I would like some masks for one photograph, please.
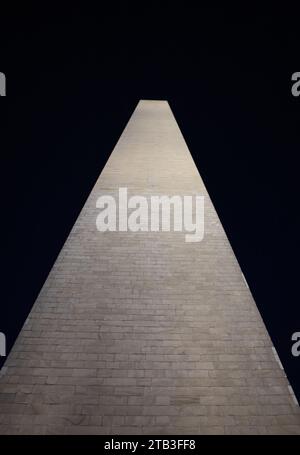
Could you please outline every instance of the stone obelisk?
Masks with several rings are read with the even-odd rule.
[[[139,103],[94,187],[57,259],[1,372],[0,385],[0,433],[20,434],[250,434],[300,433],[300,411],[288,387],[288,381],[273,354],[272,343],[211,201],[167,102],[144,100]],[[97,208],[96,201],[103,194],[117,195],[119,187],[127,187],[129,195],[205,195],[205,233],[202,242],[190,243],[184,241],[184,232],[99,232],[96,227]]]

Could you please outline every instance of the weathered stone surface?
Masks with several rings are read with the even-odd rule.
[[[162,101],[141,101],[121,137],[79,216],[25,324],[7,361],[0,380],[0,433],[5,434],[154,434],[253,434],[300,433],[300,413],[289,392],[287,379],[273,356],[271,341],[202,181],[167,103]],[[205,195],[205,236],[201,243],[185,243],[183,232],[98,232],[95,223],[97,214],[96,201],[101,194],[117,194],[119,187],[127,187],[130,195]]]

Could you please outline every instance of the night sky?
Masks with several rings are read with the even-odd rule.
[[[300,149],[300,97],[292,97],[291,75],[300,70],[299,47],[300,43],[299,14],[296,10],[256,9],[208,9],[181,7],[166,2],[158,8],[115,6],[110,10],[92,9],[35,9],[27,4],[15,11],[5,11],[1,16],[0,70],[7,75],[7,97],[0,100],[1,118],[1,158],[2,262],[5,270],[1,303],[0,330],[6,334],[10,349],[82,207],[139,99],[163,99],[168,100],[219,216],[291,383],[300,401],[300,357],[291,356],[292,334],[300,331],[299,278],[299,177],[298,156]]]

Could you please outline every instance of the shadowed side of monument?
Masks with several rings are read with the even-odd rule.
[[[263,434],[300,433],[300,412],[289,391],[287,378],[273,355],[272,344],[212,203],[167,102],[144,100],[139,103],[93,189],[51,271],[1,373],[0,384],[0,433],[35,434]],[[127,188],[128,196],[204,196],[204,237],[200,242],[184,242],[185,232],[120,230],[99,232],[95,223],[99,212],[96,201],[105,194],[117,199],[120,187]]]

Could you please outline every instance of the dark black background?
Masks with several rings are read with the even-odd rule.
[[[292,9],[261,8],[243,9],[182,6],[164,2],[162,6],[114,6],[109,9],[81,7],[46,9],[44,4],[37,9],[27,3],[13,11],[4,11],[0,18],[1,28],[0,70],[7,76],[7,97],[0,100],[2,126],[1,141],[1,190],[2,264],[5,269],[1,300],[0,331],[5,332],[10,349],[87,197],[139,99],[164,99],[168,100],[217,211],[295,392],[300,400],[300,358],[291,356],[292,334],[300,330],[299,279],[298,157],[300,142],[299,125],[300,99],[291,95],[291,75],[300,69],[299,11]]]

